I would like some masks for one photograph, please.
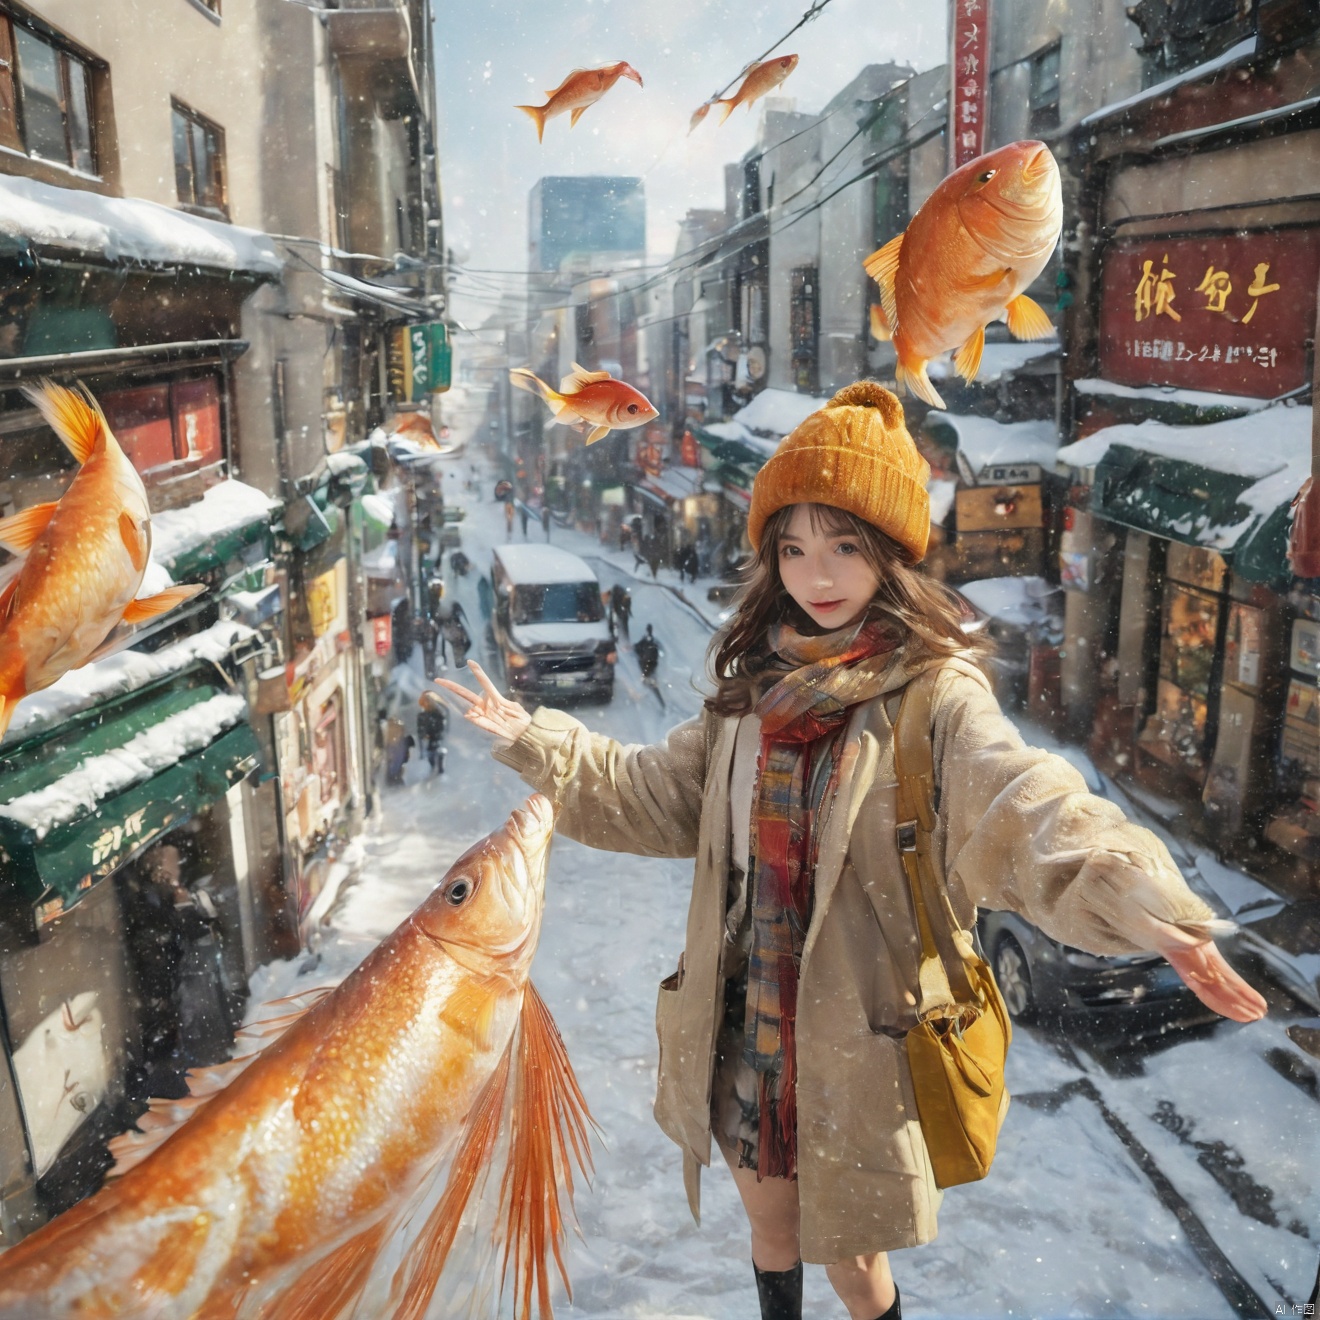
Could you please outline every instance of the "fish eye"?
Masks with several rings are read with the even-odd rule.
[[[638,411],[638,405],[634,403],[627,406],[627,410],[629,414],[636,414]]]
[[[987,183],[996,176],[997,170],[993,169],[989,169],[980,173],[977,177],[976,181],[982,184]]]
[[[457,907],[462,905],[470,896],[473,890],[472,882],[467,877],[458,877],[447,886],[443,893],[443,897],[449,905]]]

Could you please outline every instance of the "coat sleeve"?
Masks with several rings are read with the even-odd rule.
[[[1114,955],[1151,950],[1158,921],[1201,935],[1215,912],[1190,890],[1164,844],[1150,831],[1128,821],[1118,805],[1090,793],[1079,771],[1062,757],[1027,745],[1003,713],[983,677],[951,665],[940,674],[935,691],[934,747],[945,872],[977,907],[1014,910],[1057,941],[1097,954]]]
[[[494,749],[495,758],[515,769],[528,784],[549,796],[558,809],[557,828],[566,835],[595,848],[655,857],[695,857],[706,771],[706,712],[672,729],[661,744],[628,746],[588,730],[579,721],[560,711],[541,706],[526,731],[515,743]]]

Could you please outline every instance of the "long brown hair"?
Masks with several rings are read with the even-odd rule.
[[[796,506],[786,506],[766,520],[755,557],[746,568],[732,618],[712,639],[707,662],[717,691],[703,703],[717,716],[745,714],[756,702],[765,683],[770,655],[767,639],[769,627],[782,622],[808,634],[822,631],[791,597],[783,585],[779,570],[780,542]],[[852,537],[880,580],[868,612],[897,624],[905,644],[915,643],[934,656],[962,654],[977,663],[991,650],[988,640],[963,632],[964,610],[958,598],[942,584],[918,571],[906,550],[880,529],[847,511],[823,504],[810,504],[811,529],[819,535]]]

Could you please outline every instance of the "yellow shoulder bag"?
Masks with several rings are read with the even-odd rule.
[[[918,1024],[905,1038],[921,1128],[940,1189],[981,1179],[989,1170],[1009,1100],[1004,1081],[1004,1067],[1011,1034],[1010,1022],[989,966],[976,952],[970,934],[959,927],[943,879],[935,874],[932,839],[935,822],[932,717],[933,692],[939,665],[915,677],[904,691],[895,727],[895,754],[898,785],[897,845],[910,886],[920,937]],[[932,923],[932,911],[946,924],[958,961],[951,967],[940,956]]]

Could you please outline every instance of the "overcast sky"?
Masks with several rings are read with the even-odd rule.
[[[660,260],[672,255],[678,221],[689,208],[723,206],[723,163],[737,160],[754,142],[758,112],[739,109],[722,128],[715,112],[688,138],[691,112],[796,23],[809,0],[440,0],[433,0],[441,121],[440,157],[447,243],[467,266],[521,271],[527,266],[527,196],[536,179],[547,174],[638,174],[645,179],[649,253]],[[801,63],[780,90],[803,111],[816,112],[866,64],[895,60],[925,70],[945,59],[945,6],[936,0],[831,0],[827,7],[775,53],[799,53]],[[570,130],[567,115],[550,120],[539,146],[533,122],[514,106],[541,103],[570,70],[623,59],[640,71],[645,87],[623,79]],[[484,300],[508,279],[474,276],[454,288],[459,317],[484,309],[474,298],[459,301],[460,288]]]

